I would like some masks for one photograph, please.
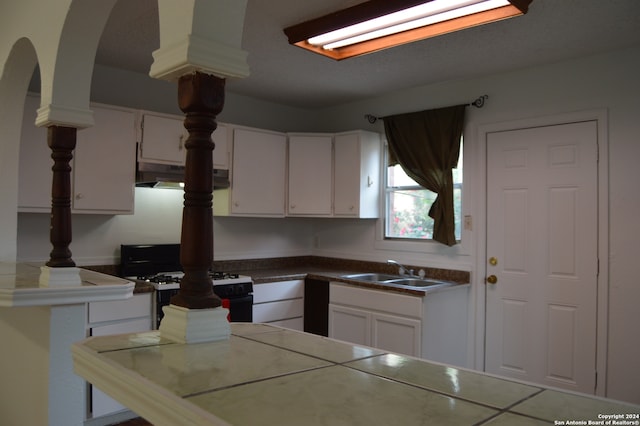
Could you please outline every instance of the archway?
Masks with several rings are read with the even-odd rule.
[[[20,38],[12,47],[4,65],[3,71],[0,77],[0,106],[0,126],[3,136],[0,140],[0,192],[3,196],[3,201],[0,205],[0,224],[2,237],[0,241],[0,261],[15,262],[17,250],[17,201],[19,145],[24,102],[31,77],[38,62],[35,48],[28,38]]]

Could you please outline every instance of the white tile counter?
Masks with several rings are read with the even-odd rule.
[[[314,335],[261,324],[233,323],[231,339],[216,342],[185,345],[163,339],[158,332],[91,338],[75,344],[72,350],[76,372],[157,426],[181,424],[288,425],[395,425],[444,424],[540,425],[569,420],[601,421],[603,415],[627,415],[637,426],[640,407],[603,399],[547,389],[365,347],[348,344]]]

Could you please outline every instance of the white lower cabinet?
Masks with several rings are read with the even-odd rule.
[[[153,293],[134,294],[131,298],[123,300],[92,302],[88,304],[88,326],[91,336],[102,336],[106,335],[141,332],[152,330],[152,301]],[[90,393],[91,399],[91,417],[96,418],[111,415],[128,409],[92,385]]]
[[[417,356],[421,356],[421,319],[409,318],[397,315],[372,313],[371,318],[371,335],[372,337],[371,346],[381,349],[409,355]]]
[[[330,286],[329,323],[329,337],[353,343],[360,344],[407,355],[421,356],[421,332],[422,298],[420,297],[363,288],[332,282]]]
[[[254,302],[253,309],[253,322],[258,323],[267,323],[293,329],[302,331],[304,327],[303,321],[304,309],[304,280],[289,280],[277,282],[258,284],[254,284],[253,291]]]
[[[427,293],[422,297],[388,291],[370,289],[331,281],[330,286],[328,315],[329,327],[328,335],[333,338],[397,353],[410,355],[434,361],[465,367],[469,366],[468,343],[470,285],[460,285]]]

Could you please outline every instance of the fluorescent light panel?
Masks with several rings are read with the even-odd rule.
[[[291,43],[335,59],[342,59],[449,32],[526,13],[530,0],[454,0],[406,1],[407,7],[401,10],[391,10],[390,13],[371,12],[378,15],[370,19],[357,17],[358,10],[364,11],[368,5],[377,10],[385,9],[380,1],[374,0],[315,20],[285,29]],[[332,18],[342,21],[353,20],[354,24],[341,26],[331,22]],[[309,25],[312,34],[305,35],[305,25]],[[324,25],[330,27],[328,31],[319,30]],[[345,19],[341,19],[340,14],[349,16]],[[392,4],[399,2],[385,0]]]

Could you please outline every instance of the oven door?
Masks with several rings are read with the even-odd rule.
[[[230,322],[253,322],[253,295],[251,294],[246,295],[227,297],[220,297],[229,300],[229,306]],[[171,297],[177,294],[179,290],[177,289],[168,289],[164,290],[156,290],[156,302],[154,308],[155,328],[157,329],[163,316],[162,308],[169,305]],[[214,285],[214,293],[216,289]]]
[[[253,294],[243,296],[226,298],[229,302],[230,322],[252,322],[253,314]]]

